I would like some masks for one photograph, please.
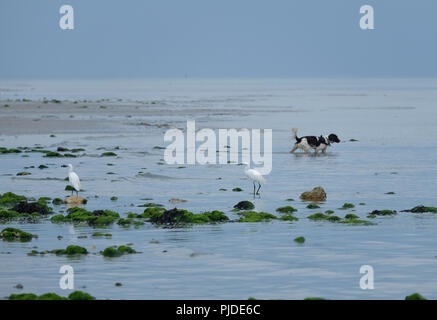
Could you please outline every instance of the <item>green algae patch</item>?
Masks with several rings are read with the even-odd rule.
[[[292,213],[297,211],[298,210],[291,206],[285,206],[283,207],[278,208],[277,207],[276,212],[283,213]]]
[[[100,155],[102,157],[110,157],[117,156],[117,154],[113,152],[105,152]]]
[[[233,206],[234,209],[239,210],[251,210],[255,208],[254,204],[252,202],[248,201],[241,201],[237,203],[237,204]]]
[[[52,204],[55,205],[59,205],[64,204],[64,201],[63,200],[59,198],[55,198],[54,200],[53,198]]]
[[[294,239],[294,242],[301,244],[303,244],[306,240],[305,238],[301,236],[302,237],[298,237]]]
[[[92,234],[92,237],[112,237],[112,234],[108,233],[106,233],[96,232]]]
[[[410,295],[409,295],[405,297],[405,300],[428,300],[420,294],[419,293],[415,293]]]
[[[354,219],[359,219],[359,217],[357,215],[353,214],[347,214],[345,217],[345,219],[349,220]]]
[[[74,207],[67,210],[68,214],[66,216],[62,215],[56,215],[51,218],[51,222],[56,223],[63,223],[67,222],[76,223],[87,223],[92,226],[101,226],[108,225],[113,223],[120,218],[119,214],[113,211],[109,210],[96,210],[92,212],[86,210],[78,207]]]
[[[34,236],[31,234],[15,228],[4,228],[0,233],[0,238],[4,241],[16,241],[27,242],[31,241]]]
[[[141,217],[147,218],[151,223],[158,224],[180,225],[181,224],[195,224],[212,223],[228,221],[229,219],[223,212],[219,211],[213,211],[195,214],[186,210],[174,208],[175,209],[166,210],[162,208],[147,208]]]
[[[235,221],[240,222],[267,222],[273,219],[277,219],[279,218],[269,213],[261,212],[249,211],[247,212],[243,212],[238,214],[242,217]]]
[[[95,300],[95,297],[94,297],[87,293],[80,291],[74,291],[68,297],[64,297],[57,295],[59,294],[51,293],[46,293],[39,296],[35,294],[31,293],[16,294],[12,294],[7,298],[10,300]]]
[[[104,257],[108,257],[110,258],[115,257],[119,257],[126,254],[130,254],[139,253],[132,248],[128,246],[122,246],[124,245],[117,247],[109,247],[103,250],[105,251],[101,252]]]
[[[310,209],[315,209],[320,208],[317,204],[313,203],[311,203],[307,205],[307,208]]]
[[[374,223],[366,220],[356,219],[348,219],[346,220],[340,221],[340,223],[351,225],[355,225],[358,226],[358,225],[362,226],[366,226],[377,225]]]
[[[375,210],[370,213],[370,216],[388,216],[397,214],[397,211],[395,210]]]
[[[116,201],[119,199],[117,198],[119,197],[113,196],[109,199],[112,201]]]
[[[73,291],[68,297],[69,300],[95,300],[96,298],[88,293],[80,291]]]
[[[326,300],[325,298],[317,297],[308,297],[304,298],[304,300],[309,301],[322,300]]]
[[[162,204],[150,203],[144,203],[146,204],[138,205],[138,207],[154,208],[152,207],[163,207],[163,205]]]
[[[332,210],[327,210],[326,209],[325,214],[329,214],[330,215],[336,212]]]
[[[241,188],[237,187],[235,188],[233,188],[232,191],[235,192],[242,192],[243,190]]]
[[[75,255],[84,255],[88,254],[88,250],[80,246],[72,245],[70,245],[65,248],[67,249],[56,249],[48,252],[50,253],[58,255],[66,255],[70,256]]]
[[[26,200],[26,197],[24,196],[15,194],[11,192],[7,192],[0,196],[0,206],[3,207],[12,206],[17,204],[21,202]]]
[[[331,222],[337,222],[341,221],[341,218],[337,216],[331,215],[326,215],[322,213],[316,213],[309,216],[308,215],[308,219],[315,221],[321,221],[323,220]]]
[[[279,219],[279,220],[284,221],[296,221],[300,220],[296,217],[290,214],[286,214],[282,216]]]
[[[437,208],[435,207],[428,207],[421,205],[408,210],[403,210],[402,212],[422,213],[437,213]]]
[[[45,153],[44,157],[55,158],[60,158],[64,157],[61,153],[57,152],[50,151]]]
[[[32,202],[22,201],[15,205],[11,210],[15,211],[21,214],[30,214],[37,213],[41,215],[47,215],[51,213],[52,213],[53,209],[47,205],[46,200],[46,198],[40,198],[37,202]]]
[[[344,203],[342,207],[338,209],[343,210],[351,209],[355,207],[355,205],[351,203]]]
[[[12,154],[10,153],[14,154],[21,153],[22,151],[16,148],[12,148],[8,149],[9,148],[0,147],[0,154]]]

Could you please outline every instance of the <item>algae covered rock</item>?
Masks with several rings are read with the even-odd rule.
[[[0,239],[2,239],[5,241],[17,241],[26,242],[31,241],[34,236],[31,234],[15,228],[4,228],[0,233]]]
[[[27,200],[25,196],[15,194],[11,192],[6,192],[0,196],[0,207],[6,207],[13,206],[21,202],[21,201],[25,201]]]
[[[68,297],[68,298],[57,295],[59,294],[51,293],[46,293],[39,296],[35,294],[31,293],[16,294],[12,294],[7,298],[10,300],[95,300],[95,297],[94,297],[87,293],[80,291],[73,291]]]
[[[297,211],[298,210],[291,206],[285,206],[283,207],[278,208],[277,207],[276,212],[283,213],[292,213]]]
[[[176,225],[185,224],[199,224],[206,223],[223,222],[229,220],[227,216],[221,211],[216,211],[206,212],[199,214],[195,214],[186,210],[179,209],[175,208],[174,209],[166,210],[162,208],[149,208],[144,211],[143,217],[148,218],[151,223],[158,224]]]
[[[102,253],[103,256],[112,258],[113,257],[119,257],[126,254],[130,254],[139,253],[132,248],[131,247],[122,245],[123,246],[115,247],[109,247],[105,249]]]
[[[251,210],[255,208],[254,204],[252,202],[248,201],[241,201],[234,205],[233,207],[238,210]]]
[[[277,219],[279,218],[269,213],[263,212],[247,211],[249,212],[243,212],[238,214],[242,217],[235,221],[240,222],[267,222],[273,219]]]
[[[51,213],[52,213],[52,208],[47,205],[43,199],[35,202],[32,202],[22,201],[15,205],[11,210],[22,214],[24,213],[28,214],[37,213],[43,215],[47,215]]]
[[[61,214],[53,216],[50,220],[54,223],[63,223],[67,222],[76,223],[87,223],[92,226],[99,226],[108,225],[114,223],[120,217],[118,213],[110,210],[96,210],[92,212],[86,210],[78,207],[74,207],[67,210],[68,214],[65,216]]]
[[[420,294],[419,293],[415,293],[410,295],[409,295],[405,297],[405,300],[428,300]]]
[[[375,210],[370,213],[371,216],[382,216],[393,215],[397,214],[397,211],[395,210]]]
[[[294,239],[295,242],[301,244],[303,244],[306,240],[305,238],[301,236],[302,237],[298,237]]]
[[[307,201],[325,201],[326,199],[326,193],[322,187],[318,186],[319,187],[315,187],[313,190],[302,193],[300,196],[301,199]]]
[[[437,213],[437,208],[435,207],[428,207],[421,205],[408,210],[403,210],[402,212],[422,213]]]

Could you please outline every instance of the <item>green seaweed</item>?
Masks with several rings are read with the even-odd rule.
[[[27,242],[31,241],[34,236],[32,234],[28,233],[16,228],[4,228],[0,233],[0,239],[2,239],[5,241],[16,241]]]
[[[351,209],[355,207],[355,205],[351,203],[344,203],[342,207],[338,209],[343,210]]]
[[[235,221],[240,222],[267,222],[273,219],[277,219],[279,218],[269,213],[261,212],[249,211],[247,212],[243,212],[238,214],[242,217]]]
[[[251,210],[255,208],[254,204],[252,202],[248,201],[241,201],[235,205],[234,206],[235,209],[238,210]]]
[[[317,204],[313,203],[311,203],[307,205],[307,208],[310,209],[315,209],[320,208]]]
[[[113,152],[105,152],[100,155],[102,157],[108,157],[117,156],[117,154]]]
[[[126,254],[130,254],[139,253],[130,247],[122,245],[123,246],[115,247],[109,247],[103,250],[105,251],[101,252],[104,257],[111,257],[109,258],[115,257],[119,257]]]
[[[306,240],[305,238],[301,236],[302,237],[298,237],[294,239],[294,241],[300,244],[303,244]]]
[[[414,293],[405,297],[405,300],[428,300],[420,294],[418,293]]]
[[[21,202],[26,200],[26,197],[24,196],[15,194],[11,192],[7,192],[0,196],[0,205],[1,207],[12,206],[17,204]]]
[[[291,206],[285,206],[283,207],[278,208],[277,207],[276,212],[283,213],[292,213],[297,211],[298,210]]]

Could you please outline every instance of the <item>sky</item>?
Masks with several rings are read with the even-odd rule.
[[[174,77],[437,77],[437,1],[433,0],[127,0],[0,0],[0,78],[141,78]],[[359,26],[361,5],[373,5],[375,17],[375,30],[361,30]],[[70,4],[74,10],[75,30],[62,30],[59,26],[60,6]]]

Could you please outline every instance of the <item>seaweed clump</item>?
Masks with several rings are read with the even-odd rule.
[[[214,211],[206,212],[199,214],[195,214],[186,210],[174,208],[174,209],[167,210],[158,207],[158,208],[147,208],[142,216],[143,218],[147,218],[151,223],[158,224],[176,225],[183,224],[193,224],[212,223],[228,221],[229,219],[223,212],[219,211]]]
[[[408,210],[403,210],[402,212],[422,213],[426,213],[430,212],[433,213],[437,213],[437,208],[435,207],[428,207],[421,205]]]
[[[10,300],[95,300],[95,297],[87,293],[80,291],[74,291],[68,297],[64,297],[57,295],[59,294],[51,293],[46,293],[39,296],[35,294],[31,293],[16,294],[12,294],[7,298]]]
[[[243,212],[238,215],[242,216],[236,221],[239,222],[267,222],[272,220],[273,219],[278,219],[277,217],[269,213],[261,212],[249,211],[247,212]]]
[[[248,201],[240,201],[240,202],[235,205],[234,204],[234,209],[239,210],[251,210],[255,208],[254,204],[252,202]]]
[[[123,246],[115,247],[109,247],[105,249],[102,253],[103,256],[106,257],[119,257],[126,254],[130,254],[139,253],[132,248],[131,247],[122,245]]]
[[[54,223],[63,223],[67,222],[76,223],[87,223],[92,226],[99,226],[108,225],[114,223],[120,217],[118,213],[110,210],[96,210],[92,212],[86,210],[78,207],[74,207],[67,210],[68,214],[65,216],[61,214],[52,217],[51,220]]]
[[[297,211],[298,210],[291,206],[285,206],[283,207],[278,208],[277,207],[276,212],[283,213],[292,213]]]
[[[21,202],[22,201],[26,201],[26,197],[24,196],[15,194],[11,192],[6,192],[0,196],[0,206],[3,207],[13,206]]]
[[[4,228],[0,233],[0,239],[2,239],[5,241],[16,241],[27,242],[31,241],[34,236],[34,235],[31,234],[15,228]]]

